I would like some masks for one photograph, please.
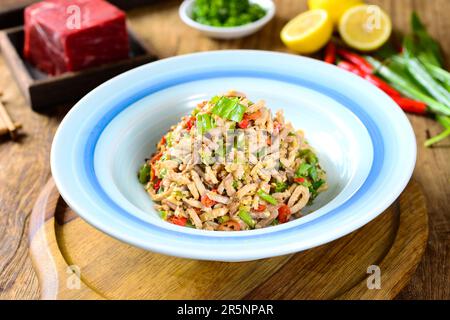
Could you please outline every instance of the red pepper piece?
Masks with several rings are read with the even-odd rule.
[[[278,209],[278,220],[280,224],[283,223],[287,222],[291,214],[291,211],[288,205],[282,204]]]
[[[158,180],[154,183],[153,187],[156,193],[157,191],[158,193],[159,188],[160,190],[162,180]]]
[[[248,127],[249,123],[249,120],[245,118],[243,120],[238,123],[239,128],[240,128],[244,129]]]
[[[201,197],[201,203],[206,207],[211,207],[216,204],[216,201],[215,201],[211,199],[210,199],[206,194]]]
[[[190,117],[188,121],[186,123],[186,128],[189,130],[194,126],[196,119],[195,117]]]
[[[305,178],[303,177],[300,177],[292,179],[294,180],[294,182],[300,183],[304,183],[305,182]]]
[[[253,113],[248,113],[244,114],[244,119],[251,120],[255,120],[262,116],[260,115],[262,114],[260,110],[257,111]]]
[[[256,210],[255,208],[255,211],[260,212],[262,212],[266,210],[266,205],[264,205],[260,204]]]
[[[181,217],[173,216],[168,219],[168,220],[170,223],[181,226],[185,226],[187,224],[187,220],[189,220],[185,217]]]

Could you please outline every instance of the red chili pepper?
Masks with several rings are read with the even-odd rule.
[[[346,50],[341,48],[338,48],[336,53],[346,60],[354,64],[360,69],[364,72],[369,74],[373,73],[374,70],[371,64],[362,57],[355,53]]]
[[[387,83],[376,76],[372,74],[366,74],[365,76],[364,74],[364,79],[368,80],[370,82],[375,85],[386,93],[391,96],[396,96],[400,97],[402,95],[397,90],[393,88]]]
[[[217,203],[217,202],[211,199],[210,199],[206,194],[201,197],[201,203],[206,207],[211,207]]]
[[[158,180],[154,183],[153,187],[156,193],[157,191],[158,193],[159,188],[160,190],[162,180]]]
[[[301,177],[296,178],[292,179],[294,180],[294,182],[300,183],[304,183],[305,182],[305,178]]]
[[[283,223],[287,222],[291,214],[291,212],[290,207],[284,204],[278,208],[278,219],[279,223]]]
[[[334,64],[336,59],[336,45],[331,41],[330,41],[327,46],[325,50],[325,54],[324,61],[331,64]]]
[[[161,145],[165,145],[166,143],[166,136],[163,136],[161,139],[160,143]]]
[[[256,210],[255,208],[255,211],[260,212],[262,212],[266,210],[266,205],[264,205],[260,204]]]
[[[340,61],[337,66],[345,70],[353,73],[359,76],[364,77],[364,73],[355,65],[351,63],[344,61]]]
[[[195,117],[190,117],[188,121],[186,122],[186,126],[189,131],[194,125],[196,120],[196,118]]]
[[[187,224],[187,220],[189,220],[185,217],[183,217],[171,216],[168,220],[170,223],[181,226],[185,226]]]
[[[238,126],[243,129],[247,128],[249,124],[249,120],[245,118],[243,120],[238,123]]]
[[[339,67],[355,74],[365,79],[373,84],[378,87],[386,93],[391,96],[401,96],[400,92],[393,88],[387,83],[374,75],[369,73],[366,73],[357,66],[348,62],[344,61],[340,61],[338,64]]]
[[[397,97],[393,96],[395,97],[391,97],[404,111],[412,113],[421,114],[426,114],[427,112],[427,105],[424,103],[420,101],[415,100],[403,97]]]

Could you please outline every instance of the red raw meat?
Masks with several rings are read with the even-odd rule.
[[[49,74],[56,75],[69,71],[75,71],[127,58],[129,50],[128,37],[126,26],[126,17],[124,12],[104,0],[45,0],[29,6],[25,11],[25,32],[24,57],[41,70]]]

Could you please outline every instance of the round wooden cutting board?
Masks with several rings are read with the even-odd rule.
[[[428,223],[424,196],[419,185],[412,181],[397,201],[389,209],[365,226],[344,237],[327,244],[300,253],[256,261],[235,263],[201,261],[177,258],[153,253],[128,245],[110,237],[90,226],[70,210],[59,195],[54,183],[51,179],[45,187],[33,210],[30,225],[30,248],[34,267],[39,277],[42,299],[393,299],[409,280],[424,252],[428,235]],[[380,274],[380,289],[376,288],[376,278]]]

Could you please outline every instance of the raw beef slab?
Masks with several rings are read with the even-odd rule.
[[[125,13],[107,2],[102,0],[45,0],[27,7],[25,11],[25,33],[24,56],[39,69],[51,75],[56,75],[71,71],[75,71],[127,58],[129,50]]]

